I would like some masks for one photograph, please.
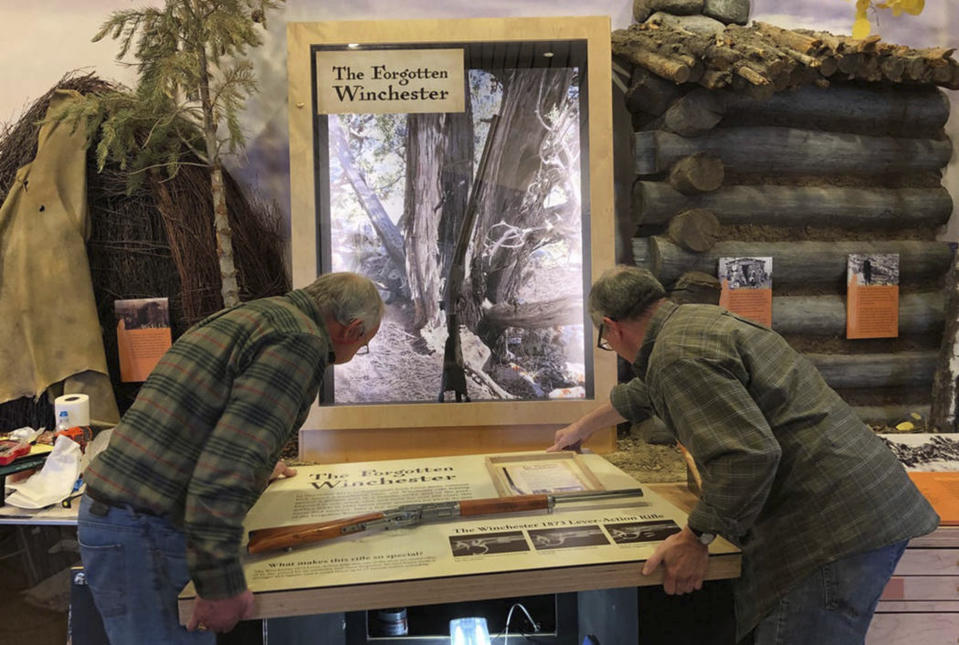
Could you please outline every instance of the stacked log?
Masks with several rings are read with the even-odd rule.
[[[886,43],[875,37],[859,40],[822,32],[788,30],[758,22],[748,27],[717,22],[700,15],[676,15],[674,0],[636,0],[637,16],[648,13],[644,22],[613,33],[614,71],[633,124],[633,135],[618,134],[621,148],[630,148],[635,179],[632,189],[633,262],[651,269],[669,289],[685,283],[690,275],[715,275],[719,257],[773,257],[773,327],[810,359],[833,387],[871,422],[893,423],[909,409],[928,410],[938,347],[946,319],[942,281],[955,261],[951,245],[936,240],[936,228],[947,223],[954,202],[940,183],[940,174],[952,156],[952,144],[943,133],[951,105],[939,86],[959,90],[959,65],[948,48],[915,49]],[[845,340],[847,255],[897,253],[900,269],[899,338],[861,341]],[[690,291],[681,286],[679,295],[688,303]],[[704,301],[715,296],[706,288]]]
[[[784,29],[757,21],[748,27],[729,25],[714,33],[695,31],[687,24],[661,14],[655,14],[644,22],[612,33],[613,50],[626,60],[676,84],[693,83],[712,90],[728,87],[738,91],[749,90],[756,96],[770,97],[773,92],[811,84],[827,85],[835,81],[852,81],[934,84],[951,89],[959,89],[959,63],[952,56],[954,50],[940,47],[917,49],[882,42],[876,35],[865,40],[826,33]]]
[[[634,238],[634,259],[648,268],[667,286],[689,270],[715,274],[719,257],[749,257],[772,256],[774,260],[774,286],[798,286],[814,284],[838,290],[845,288],[847,256],[852,253],[876,254],[897,253],[900,260],[900,278],[905,283],[935,284],[950,268],[953,253],[948,242],[903,240],[895,241],[841,241],[831,242],[807,241],[757,242],[728,240],[717,243],[705,252],[690,252],[665,237],[654,236],[647,238]]]
[[[684,209],[697,208],[712,211],[722,224],[741,225],[762,221],[785,227],[816,226],[835,226],[852,230],[911,228],[945,225],[954,206],[948,192],[941,186],[926,188],[875,188],[779,185],[739,185],[723,186],[712,192],[689,196],[682,194],[666,182],[639,180],[633,186],[632,216],[636,225],[666,224],[672,216]]]

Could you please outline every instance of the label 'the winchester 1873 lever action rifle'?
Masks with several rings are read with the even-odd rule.
[[[541,510],[552,512],[555,506],[567,503],[592,501],[602,499],[643,496],[643,491],[639,488],[618,490],[589,491],[561,494],[542,494],[403,505],[393,509],[325,522],[296,525],[285,527],[258,529],[249,532],[248,552],[253,554],[285,549],[374,529],[389,530],[462,517],[506,514],[524,511]]]

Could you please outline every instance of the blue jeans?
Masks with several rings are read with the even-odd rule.
[[[78,518],[78,541],[88,584],[110,640],[113,645],[148,644],[172,644],[213,645],[216,640],[212,632],[189,632],[178,623],[177,595],[190,579],[186,561],[186,542],[184,534],[162,517],[134,512],[131,508],[109,506],[105,516],[90,513],[92,500],[84,494],[81,502]]]
[[[874,550],[848,556],[823,566],[794,587],[759,624],[753,633],[754,645],[851,645],[863,643],[880,596],[909,540]]]

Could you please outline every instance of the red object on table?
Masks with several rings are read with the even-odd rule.
[[[0,466],[7,465],[16,459],[30,453],[31,449],[31,445],[27,442],[8,441],[0,441]]]

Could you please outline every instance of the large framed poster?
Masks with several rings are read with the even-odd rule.
[[[322,272],[355,271],[376,282],[388,307],[382,325],[365,354],[328,372],[322,395],[301,432],[301,456],[327,461],[546,447],[554,430],[595,407],[615,382],[615,357],[595,349],[592,326],[584,305],[592,278],[611,264],[613,255],[610,25],[607,17],[579,17],[305,23],[288,25],[293,274],[295,287],[307,284]],[[613,443],[607,432],[596,449]]]

